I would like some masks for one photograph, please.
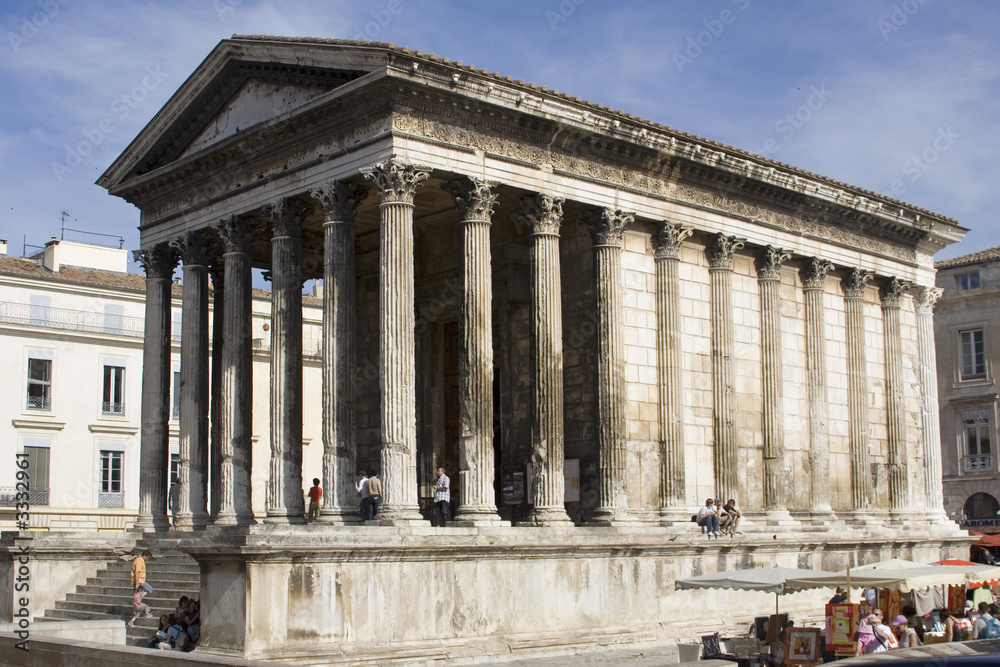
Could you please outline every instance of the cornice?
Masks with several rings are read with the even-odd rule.
[[[47,430],[52,431],[62,431],[65,427],[67,422],[60,422],[52,420],[32,419],[18,419],[14,418],[11,422],[15,429]]]
[[[83,295],[94,298],[105,298],[117,301],[129,301],[139,303],[145,302],[145,291],[121,287],[117,287],[52,278],[0,274],[0,286],[7,286],[27,289]]]
[[[121,435],[136,435],[139,431],[139,427],[130,425],[114,424],[107,424],[93,423],[88,425],[89,431],[96,434]]]

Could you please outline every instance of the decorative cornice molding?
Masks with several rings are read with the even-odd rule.
[[[310,191],[310,195],[320,203],[324,213],[325,223],[340,222],[353,223],[358,207],[368,196],[369,190],[351,182],[339,181],[332,181]]]
[[[760,249],[755,258],[755,265],[758,275],[758,279],[763,281],[780,279],[780,271],[784,263],[788,261],[792,252],[769,245]]]
[[[909,281],[901,279],[897,277],[889,277],[881,283],[879,291],[883,308],[898,308],[902,297],[910,289],[912,285]]]
[[[490,222],[498,196],[495,191],[496,183],[477,178],[464,177],[462,178],[454,179],[442,184],[442,188],[452,195],[459,210],[462,221],[471,221]]]
[[[532,196],[527,196],[522,198],[523,209],[516,214],[516,222],[529,225],[532,235],[554,235],[558,237],[563,218],[562,206],[564,199],[543,193]]]
[[[599,210],[589,211],[584,220],[589,230],[595,246],[604,246],[621,247],[623,243],[624,231],[626,227],[634,222],[635,214],[617,209],[604,208]]]
[[[99,424],[95,423],[88,426],[89,431],[93,433],[120,435],[136,435],[139,431],[139,427],[130,425]]]
[[[160,244],[151,248],[140,249],[133,252],[133,259],[141,265],[146,274],[148,279],[171,279],[178,262],[179,257],[176,249],[171,247],[167,244]]]
[[[12,419],[11,422],[15,429],[30,429],[37,430],[60,431],[65,428],[67,422],[60,422],[37,419]]]
[[[915,309],[918,314],[932,314],[935,304],[944,292],[942,288],[927,286],[916,286],[914,298],[915,304]]]
[[[842,283],[845,294],[845,298],[863,298],[864,292],[868,284],[874,278],[874,272],[856,267],[848,269],[847,273],[844,277]]]
[[[826,277],[834,268],[833,263],[827,260],[816,257],[810,257],[800,271],[804,290],[823,290]]]
[[[652,235],[652,242],[654,257],[658,259],[674,259],[679,258],[679,252],[683,241],[692,235],[693,231],[692,227],[666,221],[662,221],[657,224],[656,230]]]
[[[707,258],[711,269],[732,269],[735,252],[745,245],[746,239],[733,236],[727,236],[720,232],[715,235],[712,241],[706,249]]]
[[[361,170],[366,180],[373,182],[379,190],[383,203],[400,203],[412,205],[416,190],[429,176],[430,168],[417,166],[405,162],[393,156],[389,160]]]

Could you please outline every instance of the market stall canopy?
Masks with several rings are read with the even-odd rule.
[[[833,574],[826,571],[780,567],[762,568],[716,572],[683,579],[675,580],[677,590],[715,588],[745,590],[752,590],[777,593],[791,592],[784,589],[785,581],[791,577],[802,577]]]
[[[997,577],[997,570],[991,566],[978,566],[974,567],[945,565],[923,565],[916,567],[904,565],[895,568],[884,564],[876,567],[860,566],[849,571],[850,586],[854,588],[882,588],[904,592],[942,585],[962,585],[987,581]],[[789,577],[785,582],[784,592],[789,592],[814,588],[830,588],[848,585],[848,571],[841,572],[793,577]]]
[[[980,534],[970,530],[969,533],[972,535],[978,535],[978,540],[971,545],[988,548],[993,547],[1000,547],[1000,534]]]

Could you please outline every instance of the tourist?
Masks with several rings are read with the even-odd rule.
[[[898,640],[890,627],[884,624],[883,613],[881,610],[876,610],[876,615],[877,622],[874,627],[876,641],[877,645],[869,652],[873,653],[886,651],[899,648]]]
[[[369,495],[369,490],[368,479],[365,470],[359,470],[357,474],[359,479],[356,483],[356,487],[359,499],[359,507],[362,517],[365,517],[367,505],[366,499]]]
[[[193,650],[195,645],[200,639],[200,606],[197,600],[191,598],[188,603],[188,608],[186,613],[187,627],[186,632],[189,638],[187,650]]]
[[[131,570],[130,580],[133,588],[141,585],[149,595],[152,591],[152,587],[146,581],[146,561],[153,558],[152,553],[148,550],[143,550],[140,555],[136,556],[132,563]]]
[[[320,509],[320,501],[323,492],[318,478],[313,478],[313,485],[308,492],[309,501],[308,515],[307,520],[311,522],[318,520]]]
[[[863,652],[867,652],[865,648],[875,640],[875,627],[877,619],[876,615],[872,612],[865,602],[859,603],[859,620],[858,627],[853,638],[856,645],[854,654],[859,655]]]
[[[946,609],[942,609],[939,613],[939,617],[943,627],[944,635],[944,642],[957,642],[964,641],[964,634],[956,619],[950,611]]]
[[[179,504],[181,489],[179,482],[175,477],[170,486],[168,492],[168,506],[172,519],[172,525],[175,529],[177,526],[177,516],[179,509]]]
[[[699,510],[698,515],[697,523],[707,530],[707,534],[710,539],[713,535],[719,538],[719,518],[717,513],[714,508],[714,501],[711,497],[705,500],[705,505]]]
[[[901,613],[892,623],[892,629],[898,640],[898,644],[899,648],[908,648],[915,647],[920,645],[920,641],[916,632],[909,624],[908,618]]]
[[[356,489],[359,497],[363,497],[363,488],[367,480],[366,471],[364,470],[359,470],[357,473],[358,479],[356,483]]]
[[[735,499],[729,499],[722,507],[723,513],[720,522],[720,528],[723,528],[722,532],[727,533],[731,536],[743,533],[737,531],[738,526],[742,516],[741,511],[737,508]]]
[[[149,617],[151,614],[149,606],[142,601],[147,594],[145,587],[141,584],[135,586],[132,605],[133,607],[133,614],[131,618],[127,623],[127,627],[134,627],[134,621],[140,617]]]
[[[845,595],[845,591],[843,587],[837,587],[835,591],[835,595],[828,601],[828,604],[840,604],[845,603],[847,599]]]
[[[154,635],[147,644],[148,648],[158,648],[167,650],[171,648],[168,632],[170,625],[169,617],[166,615],[161,615],[159,619],[158,628]],[[162,642],[167,645],[161,646]]]
[[[444,527],[450,519],[450,479],[445,473],[443,467],[437,467],[438,478],[435,484],[434,507],[432,519],[432,526]]]
[[[186,614],[188,607],[189,598],[182,595],[179,599],[174,615],[176,622],[183,627],[187,625]]]
[[[370,522],[378,514],[380,506],[382,502],[382,484],[377,476],[377,472],[373,472],[370,478],[367,479],[366,488],[368,495],[362,499],[361,507],[361,511],[363,519]]]

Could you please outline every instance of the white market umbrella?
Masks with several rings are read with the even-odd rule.
[[[786,587],[786,583],[789,578],[832,574],[825,571],[782,567],[760,568],[717,572],[676,580],[675,585],[678,590],[689,589],[722,589],[751,590],[775,593],[776,613],[778,608],[778,595],[789,591]]]

